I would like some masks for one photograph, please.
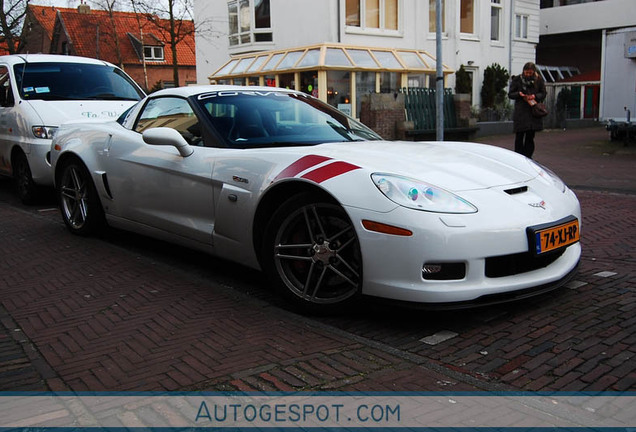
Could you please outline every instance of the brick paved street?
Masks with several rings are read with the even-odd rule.
[[[608,142],[605,131],[597,129],[543,132],[537,136],[536,159],[556,171],[577,192],[583,208],[583,257],[579,275],[568,287],[550,295],[518,303],[458,312],[432,312],[400,309],[369,300],[345,316],[320,318],[302,317],[286,311],[264,283],[259,273],[196,253],[126,233],[112,231],[104,238],[79,238],[68,234],[52,202],[25,208],[11,195],[8,180],[0,181],[0,390],[378,390],[636,390],[636,169],[636,148]],[[497,136],[479,140],[510,148],[512,136]]]

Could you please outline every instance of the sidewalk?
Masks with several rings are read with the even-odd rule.
[[[329,325],[329,321],[301,317],[277,307],[272,301],[259,299],[259,294],[246,294],[223,283],[228,274],[246,272],[244,268],[192,254],[196,273],[186,266],[158,264],[152,256],[119,246],[117,242],[68,235],[56,211],[28,211],[0,200],[0,243],[3,253],[0,262],[0,391],[185,391],[196,390],[223,391],[433,391],[514,390],[525,389],[513,372],[531,362],[539,384],[547,373],[542,360],[547,344],[540,339],[536,348],[521,334],[519,342],[505,364],[493,364],[509,373],[497,382],[469,370],[469,361],[461,367],[367,337]],[[564,389],[582,375],[581,386],[599,384],[610,390],[615,383],[622,389],[636,388],[636,378],[629,355],[635,350],[634,331],[633,253],[636,180],[636,148],[609,142],[606,132],[600,128],[565,131],[547,131],[537,134],[535,159],[557,172],[576,191],[592,192],[602,190],[629,196],[622,208],[615,210],[621,219],[617,225],[626,232],[618,247],[615,237],[599,230],[587,238],[599,245],[598,250],[585,249],[590,261],[610,247],[625,258],[620,276],[624,281],[591,283],[579,293],[594,300],[595,318],[588,320],[583,310],[562,325],[573,330],[579,325],[592,336],[586,358],[568,357]],[[596,325],[608,336],[621,341],[612,350],[618,370],[610,380],[604,351],[589,328]],[[607,211],[604,202],[613,198],[605,193],[602,200],[586,194],[584,202],[600,228]],[[511,149],[513,135],[485,137],[479,141]],[[555,326],[545,316],[545,329],[536,330],[537,337],[549,337]],[[618,297],[601,298],[617,283],[622,283]],[[569,373],[583,362],[589,373],[574,377]],[[621,310],[607,317],[600,313],[603,306],[613,309],[617,301]],[[442,344],[427,351],[445,358],[447,346]],[[523,342],[537,356],[531,358],[521,350]],[[598,273],[597,264],[588,265],[584,274]],[[478,352],[466,352],[467,357],[488,360]],[[563,339],[570,347],[579,342]],[[175,247],[174,254],[189,253]]]

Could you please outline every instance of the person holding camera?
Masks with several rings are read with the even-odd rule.
[[[529,62],[523,66],[522,74],[512,77],[508,95],[510,99],[515,100],[513,119],[513,130],[515,134],[515,152],[522,154],[531,159],[535,148],[534,140],[535,132],[543,129],[543,118],[533,114],[533,105],[543,101],[546,96],[546,89],[544,80],[540,77],[537,71],[536,64]]]

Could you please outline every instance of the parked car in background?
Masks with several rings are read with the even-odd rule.
[[[20,199],[25,203],[31,203],[36,198],[38,186],[52,186],[53,182],[49,159],[51,139],[59,125],[68,120],[108,118],[115,119],[124,111],[146,95],[125,72],[113,65],[104,61],[82,57],[38,54],[0,55],[0,174],[14,177]]]
[[[365,126],[327,104],[302,92],[262,87],[199,86],[170,89],[153,93],[114,122],[63,124],[52,142],[51,159],[63,220],[70,231],[81,236],[96,233],[107,224],[188,246],[255,268],[263,269],[287,299],[303,310],[333,310],[355,302],[363,294],[393,300],[456,307],[494,303],[542,293],[563,285],[575,274],[581,253],[579,239],[580,205],[574,193],[551,171],[516,153],[493,146],[455,142],[386,142]]]

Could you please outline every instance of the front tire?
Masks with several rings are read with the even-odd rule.
[[[274,213],[265,231],[262,254],[264,268],[283,296],[301,311],[322,313],[340,310],[344,306],[353,302],[360,295],[362,286],[362,261],[359,242],[355,229],[348,216],[342,207],[333,203],[317,199],[310,194],[300,194],[289,199]]]
[[[26,156],[22,153],[18,153],[13,160],[13,172],[17,195],[23,204],[33,204],[37,201],[38,195],[38,189],[32,178],[32,173]]]
[[[62,168],[57,188],[57,195],[64,223],[73,234],[86,236],[98,233],[103,227],[105,223],[104,213],[95,187],[89,172],[83,164],[76,160],[69,160]]]

